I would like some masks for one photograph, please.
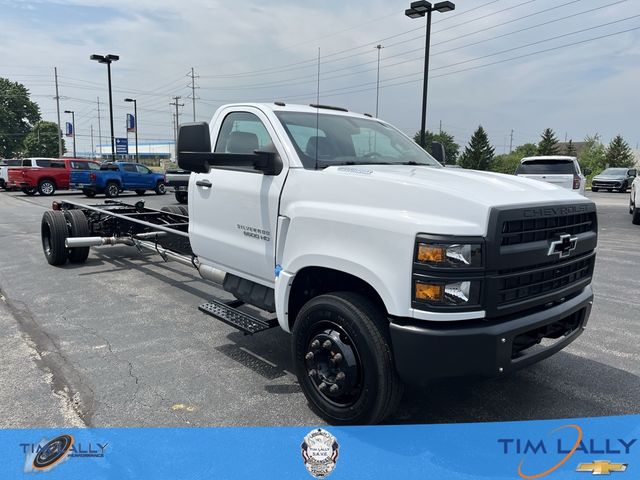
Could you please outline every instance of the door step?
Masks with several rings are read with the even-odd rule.
[[[213,300],[209,303],[206,303],[199,306],[199,310],[218,319],[219,320],[236,328],[248,335],[254,334],[278,326],[277,319],[268,320],[253,316],[239,310],[233,307],[238,306],[237,301],[227,304]]]

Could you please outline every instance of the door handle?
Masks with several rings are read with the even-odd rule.
[[[202,187],[210,188],[212,187],[212,183],[208,180],[198,180],[196,183],[197,186]]]

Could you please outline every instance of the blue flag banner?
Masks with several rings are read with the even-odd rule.
[[[134,132],[136,129],[136,121],[135,116],[131,114],[127,114],[126,119],[127,128],[127,132]]]
[[[70,122],[66,122],[66,136],[69,137],[73,136],[74,134],[74,127],[72,123]]]
[[[2,478],[83,479],[303,479],[321,478],[344,479],[534,479],[538,478],[587,480],[591,478],[640,479],[640,415],[628,416],[518,422],[406,426],[229,428],[83,429],[0,430],[0,451]]]

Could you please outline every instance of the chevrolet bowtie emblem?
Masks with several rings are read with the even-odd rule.
[[[578,239],[576,237],[572,237],[568,234],[560,236],[558,240],[551,242],[548,252],[548,256],[556,254],[563,258],[568,257],[572,251],[576,249]]]
[[[628,464],[620,463],[612,463],[608,461],[598,460],[591,463],[580,463],[576,469],[577,472],[590,472],[594,475],[609,475],[613,472],[622,472],[626,471]]]

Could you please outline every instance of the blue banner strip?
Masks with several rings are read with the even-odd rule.
[[[316,473],[329,471],[332,479],[501,479],[580,479],[599,478],[640,479],[640,415],[519,422],[404,426],[321,427],[325,434],[312,427],[190,428],[37,429],[0,431],[0,460],[1,478],[85,479],[253,479],[314,479],[308,468]],[[34,462],[54,460],[71,443],[67,453],[48,470],[34,469]]]

